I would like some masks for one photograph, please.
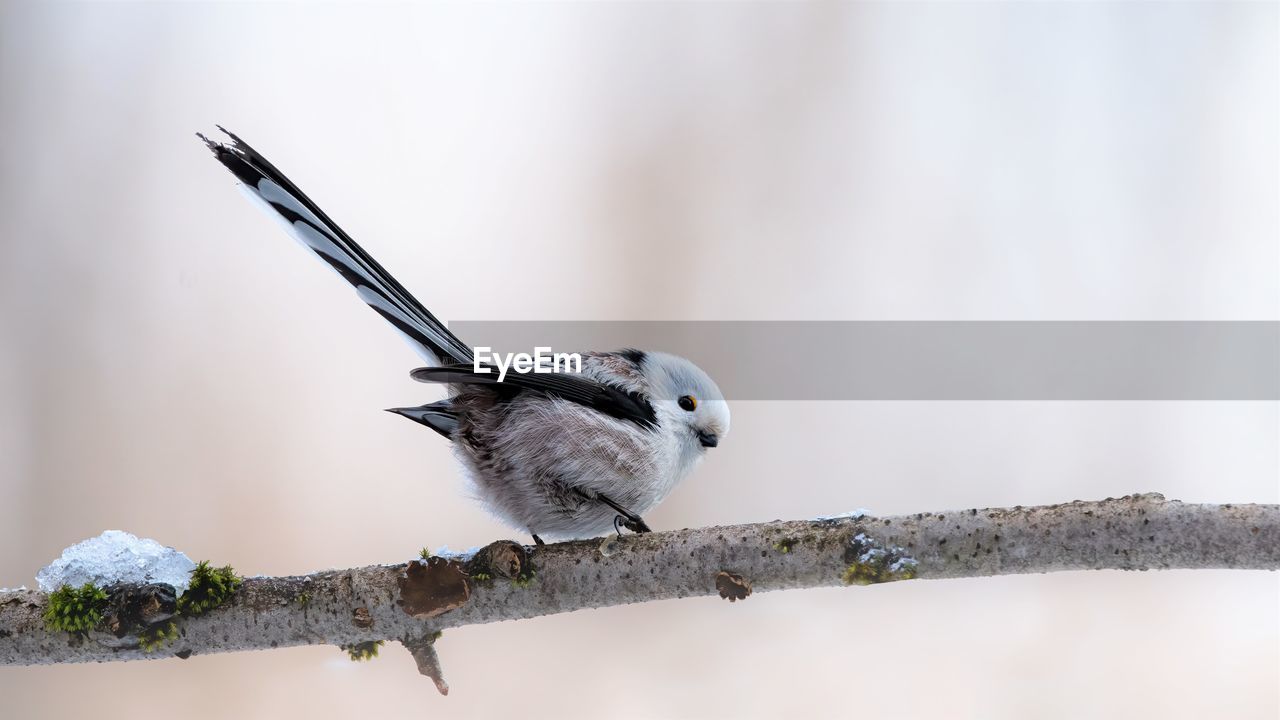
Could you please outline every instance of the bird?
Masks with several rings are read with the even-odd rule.
[[[445,385],[447,398],[417,406],[392,408],[388,411],[410,419],[448,439],[480,502],[506,524],[529,533],[538,546],[550,539],[590,538],[625,528],[639,534],[652,531],[642,517],[660,503],[730,431],[730,412],[722,392],[708,374],[688,359],[664,352],[629,349],[580,352],[581,363],[571,372],[537,373],[509,372],[501,376],[476,360],[476,352],[453,333],[266,158],[234,134],[217,125],[227,139],[219,142],[197,133],[216,159],[239,180],[243,193],[352,286],[360,299],[393,326],[427,364],[409,372],[415,381]]]

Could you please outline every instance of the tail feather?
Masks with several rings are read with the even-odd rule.
[[[386,411],[403,416],[428,427],[445,437],[451,439],[459,424],[457,413],[452,404],[452,398],[416,407],[391,408]]]
[[[287,230],[353,286],[360,298],[401,332],[425,361],[434,366],[453,362],[471,364],[473,355],[471,349],[453,334],[378,263],[275,167],[240,138],[218,126],[230,139],[230,143],[219,143],[197,133],[221,163],[242,182],[246,194],[284,224]]]

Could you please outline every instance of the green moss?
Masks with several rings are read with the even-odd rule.
[[[381,640],[375,641],[368,641],[350,645],[346,645],[340,646],[342,650],[346,651],[352,661],[363,661],[370,660],[378,656],[379,649],[385,642]]]
[[[783,538],[774,544],[774,549],[780,553],[785,554],[789,553],[793,547],[798,543],[794,538]]]
[[[843,580],[846,584],[859,585],[868,585],[901,580],[909,580],[917,577],[914,565],[904,566],[899,569],[893,570],[886,566],[872,563],[854,563],[846,568],[843,575]]]
[[[48,630],[84,634],[93,629],[102,621],[110,601],[107,592],[86,582],[80,589],[65,585],[49,594],[48,603],[43,616]],[[176,602],[177,615],[188,617],[198,616],[223,604],[238,590],[242,582],[231,567],[212,568],[207,561],[201,561],[192,572],[190,586]],[[176,639],[179,633],[178,624],[172,620],[166,620],[142,629],[137,635],[139,646],[144,652],[152,652]],[[304,592],[300,598],[304,604],[308,601]]]
[[[207,561],[201,561],[192,572],[190,586],[178,600],[177,607],[179,614],[186,616],[196,616],[201,615],[221,605],[228,600],[241,585],[242,579],[236,575],[232,567],[212,568]]]
[[[302,608],[307,608],[311,600],[311,595],[307,592],[301,592],[295,598],[295,602]]]
[[[150,653],[175,640],[179,635],[178,627],[176,622],[171,620],[158,623],[145,629],[138,634],[139,647],[146,653]]]
[[[887,546],[861,532],[851,539],[845,558],[851,562],[842,573],[842,579],[846,584],[863,585],[914,579],[917,573],[918,562],[907,555],[903,548],[895,546]]]
[[[489,573],[481,571],[483,572],[478,572],[470,576],[473,580],[478,581],[486,581],[491,580],[491,576]]]
[[[521,588],[525,588],[532,584],[536,574],[530,566],[526,571],[519,574],[512,579],[512,584],[516,587]]]
[[[101,621],[108,602],[108,594],[90,583],[86,583],[78,589],[65,584],[49,595],[48,603],[43,616],[46,628],[52,631],[62,631],[83,634],[93,629]]]

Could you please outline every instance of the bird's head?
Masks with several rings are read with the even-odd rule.
[[[689,360],[665,353],[650,352],[645,355],[643,371],[649,386],[649,394],[656,411],[663,417],[663,424],[687,433],[687,441],[699,450],[717,446],[730,431],[730,411],[718,386],[705,372]]]

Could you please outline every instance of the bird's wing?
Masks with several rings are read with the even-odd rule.
[[[472,361],[472,350],[453,334],[378,263],[275,167],[239,137],[219,127],[230,139],[230,143],[219,143],[199,135],[220,162],[242,182],[248,196],[282,221],[290,233],[323,260],[354,287],[360,298],[401,332],[428,363],[438,366],[447,362],[468,363]]]
[[[657,422],[655,411],[649,401],[640,394],[602,383],[571,373],[507,373],[503,381],[499,382],[497,368],[489,368],[489,373],[477,372],[473,365],[469,363],[434,367],[417,368],[411,372],[411,377],[417,381],[431,383],[483,385],[545,393],[591,408],[618,419],[629,421],[646,428],[656,427]]]

